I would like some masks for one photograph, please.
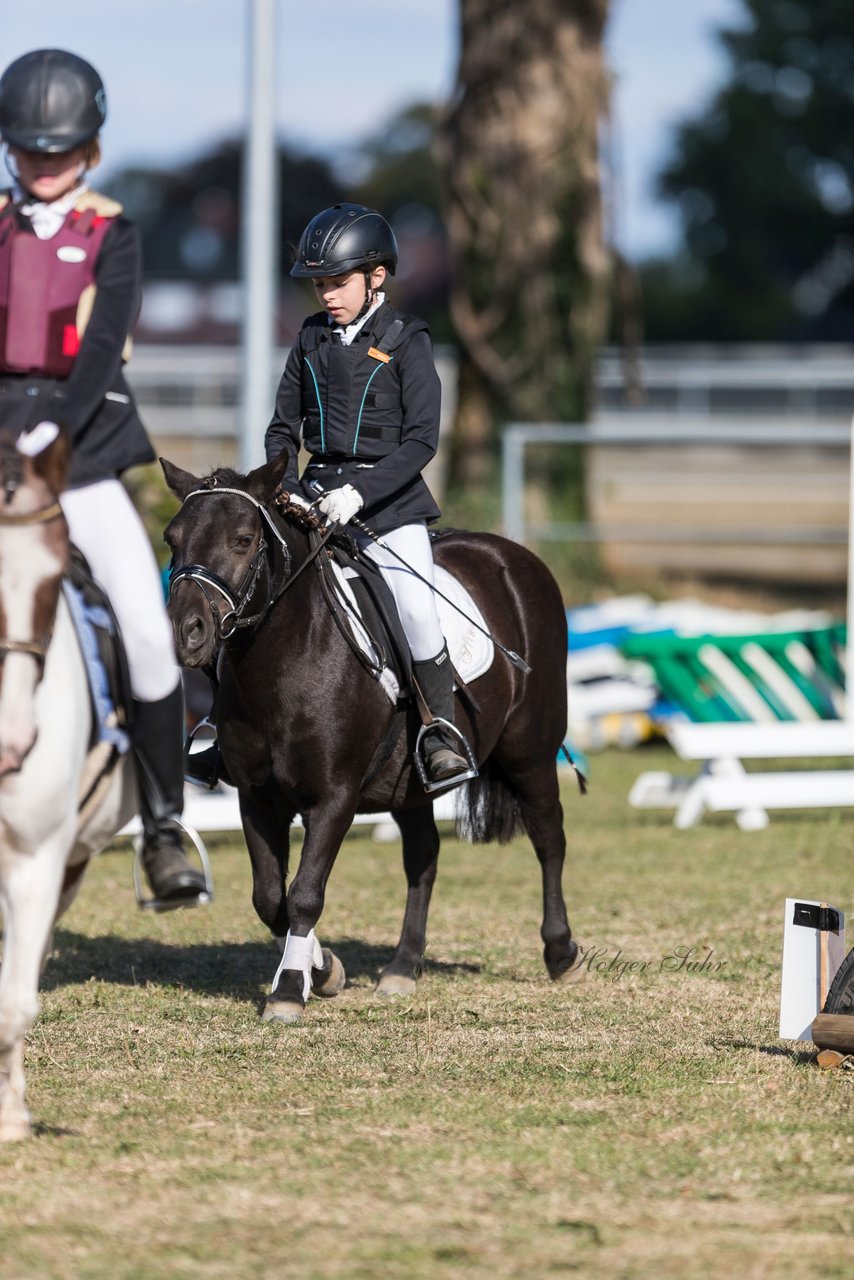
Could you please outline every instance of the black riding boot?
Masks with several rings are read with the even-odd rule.
[[[180,818],[183,808],[183,692],[180,682],[176,689],[165,698],[155,702],[134,701],[133,740],[143,832],[142,863],[155,899],[164,904],[195,905],[207,889],[205,875],[188,863],[174,818]]]
[[[439,654],[433,659],[413,663],[413,674],[433,719],[441,719],[454,724],[453,671],[447,647],[443,646]],[[424,749],[427,778],[430,783],[450,783],[462,775],[471,775],[470,761],[461,753],[459,739],[440,726],[428,730],[424,738]]]

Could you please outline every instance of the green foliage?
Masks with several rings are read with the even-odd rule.
[[[354,178],[351,199],[383,211],[393,224],[402,254],[397,276],[389,285],[390,297],[396,304],[423,317],[430,326],[434,342],[450,343],[454,336],[448,312],[449,261],[440,210],[440,177],[435,157],[439,109],[428,103],[413,103],[387,122],[383,129],[364,143],[357,156],[360,173]]]
[[[438,110],[432,104],[414,103],[387,121],[380,132],[366,140],[359,150],[358,159],[363,172],[354,185],[354,198],[372,207],[382,208],[392,217],[417,215],[434,227],[439,221],[439,176],[433,153],[436,135]]]
[[[718,340],[850,338],[854,316],[854,146],[851,139],[854,102],[854,7],[844,0],[743,0],[745,25],[719,32],[729,63],[728,81],[696,117],[678,128],[673,157],[660,176],[660,193],[679,204],[687,257],[668,265],[650,264],[644,272],[649,338],[705,338]]]
[[[159,465],[134,468],[123,477],[123,481],[142,520],[160,568],[169,562],[169,552],[163,539],[164,530],[180,506],[177,500],[168,488]]]

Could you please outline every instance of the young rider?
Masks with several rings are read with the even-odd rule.
[[[432,584],[433,560],[427,526],[441,514],[420,472],[437,452],[441,390],[426,322],[398,311],[386,299],[383,286],[398,264],[398,248],[391,227],[379,213],[357,204],[339,204],[314,216],[301,236],[291,276],[311,280],[322,311],[306,319],[285,365],[265,442],[268,461],[276,457],[286,445],[290,454],[284,485],[299,490],[297,455],[301,441],[311,455],[302,478],[302,492],[312,501],[325,489],[317,505],[329,521],[345,524],[362,511],[366,524],[400,557],[399,561],[354,527],[350,532],[379,567],[394,597],[413,660],[414,676],[432,716],[453,723],[453,674],[432,589],[404,568],[402,561]],[[428,783],[447,785],[471,773],[457,737],[438,726],[424,738]]]
[[[183,807],[183,695],[157,568],[144,528],[118,477],[128,468],[155,458],[121,369],[139,305],[140,259],[136,230],[122,215],[121,205],[89,189],[88,172],[100,159],[99,132],[106,115],[105,91],[100,76],[86,60],[63,50],[41,49],[17,58],[0,78],[0,131],[14,185],[0,196],[0,426],[18,432],[46,419],[63,423],[69,430],[72,446],[69,488],[61,500],[73,539],[112,601],[126,645],[133,701],[133,738],[143,825],[142,861],[155,898],[163,906],[194,905],[205,892],[205,877],[187,862],[175,821]]]

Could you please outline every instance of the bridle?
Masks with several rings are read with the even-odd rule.
[[[59,501],[54,502],[31,512],[19,513],[0,512],[0,528],[9,527],[21,527],[48,523],[61,517],[63,513]],[[50,628],[41,640],[17,640],[0,636],[0,664],[9,653],[23,653],[34,657],[43,668],[52,634],[52,623]]]
[[[241,489],[216,485],[193,490],[184,497],[184,503],[195,497],[226,495],[240,497],[255,507],[261,518],[261,532],[258,548],[241,583],[235,589],[204,565],[190,564],[173,567],[169,579],[169,599],[179,581],[190,580],[197,585],[206,599],[214,624],[217,644],[227,640],[241,629],[258,628],[272,608],[317,555],[334,530],[333,525],[294,574],[290,549],[266,505]],[[268,567],[266,596],[261,607],[251,614],[247,614],[264,563]],[[277,586],[274,565],[276,549],[281,553],[282,565]],[[223,612],[211,591],[219,593],[228,608]],[[264,536],[264,526],[273,537],[269,543]]]

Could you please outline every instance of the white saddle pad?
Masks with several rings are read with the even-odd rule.
[[[435,585],[457,608],[437,596],[437,603],[441,627],[447,642],[451,659],[456,670],[465,683],[470,683],[485,673],[491,666],[494,655],[494,645],[488,634],[483,633],[488,630],[486,622],[471,593],[443,567],[435,566]]]
[[[440,622],[454,668],[467,685],[485,673],[491,666],[494,655],[493,641],[477,627],[487,628],[485,620],[472,595],[442,567],[435,566],[435,586],[452,604],[436,596]],[[362,623],[359,607],[348,580],[356,575],[354,570],[343,570],[333,561],[333,568],[347,604],[348,618],[353,635],[362,650],[373,662],[377,663],[377,654]],[[396,702],[399,692],[398,682],[393,672],[385,668],[379,680],[391,700]]]

